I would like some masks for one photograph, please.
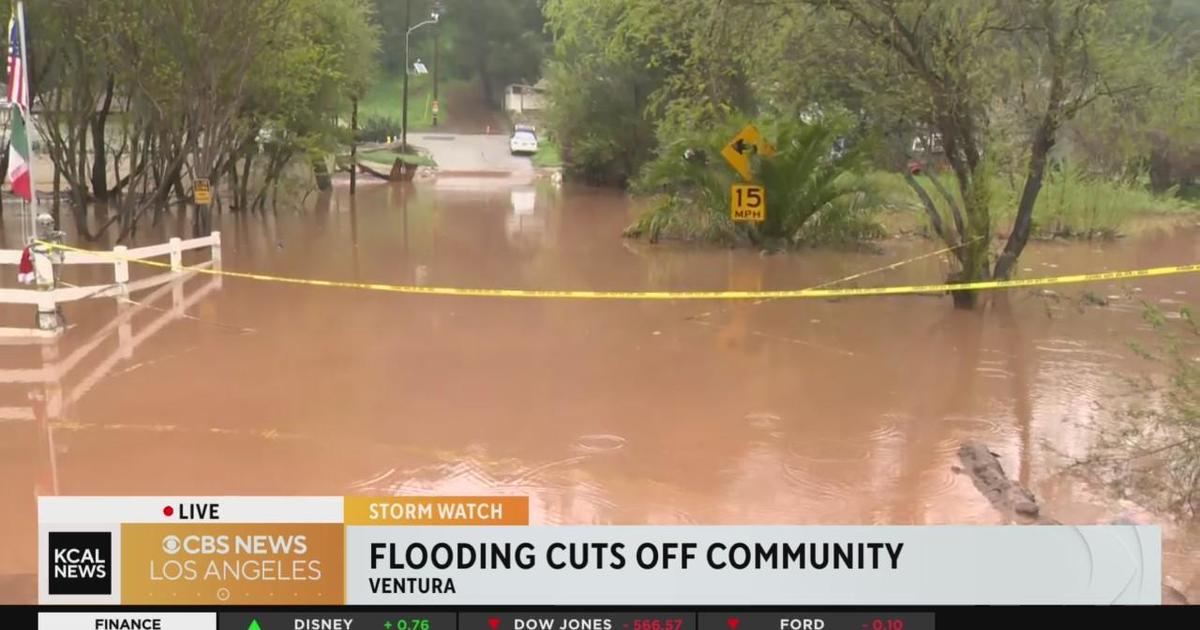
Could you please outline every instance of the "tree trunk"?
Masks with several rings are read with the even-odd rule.
[[[352,135],[351,140],[350,163],[350,194],[355,196],[356,192],[357,156],[358,134],[358,98],[352,98],[351,129]],[[435,55],[434,76],[434,98],[436,103],[436,81],[437,64]],[[434,117],[436,127],[436,113]]]
[[[959,244],[956,239],[946,231],[940,212],[930,196],[909,171],[904,170],[904,179],[917,195],[936,234],[950,247],[955,247]],[[956,255],[960,255],[956,249]]]
[[[254,151],[250,149],[245,156],[241,178],[239,187],[236,193],[236,202],[239,210],[245,209],[249,203],[249,188],[252,171],[252,166],[254,155]]]
[[[1043,185],[1048,154],[1054,143],[1054,118],[1049,111],[1038,129],[1032,146],[1029,167],[1026,180],[1019,203],[1017,215],[1014,221],[1013,228],[1002,254],[998,257],[993,277],[1003,280],[1009,279],[1016,262],[1028,240],[1032,225],[1032,213],[1038,196]]]
[[[110,195],[107,183],[107,154],[105,138],[106,123],[111,107],[114,88],[114,79],[110,76],[106,83],[105,94],[99,111],[92,116],[91,128],[93,152],[91,176],[92,193],[95,199],[99,201],[106,201]]]
[[[1148,171],[1151,191],[1160,194],[1166,191],[1171,186],[1170,165],[1170,161],[1166,149],[1159,147],[1155,147],[1150,154]]]
[[[318,189],[323,193],[332,189],[332,181],[326,164],[324,159],[319,157],[311,157],[311,162]]]
[[[61,174],[59,170],[55,168],[53,180],[52,217],[56,226],[61,225],[60,220],[60,212],[61,178]]]

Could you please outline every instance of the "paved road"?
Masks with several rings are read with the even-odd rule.
[[[437,163],[439,175],[460,172],[507,172],[517,174],[532,173],[533,167],[528,157],[510,155],[507,135],[494,134],[488,135],[476,134],[410,133],[410,143],[428,149]]]

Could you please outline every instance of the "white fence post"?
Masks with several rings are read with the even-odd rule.
[[[118,345],[121,355],[125,359],[132,359],[134,347],[132,341],[132,324],[129,318],[124,318],[118,328]],[[118,317],[123,317],[130,306],[130,302],[123,296],[117,296],[117,307]]]
[[[218,230],[211,233],[212,242],[211,251],[211,259],[213,264],[213,268],[217,270],[221,269],[221,263],[222,259],[221,254],[221,234]]]
[[[57,331],[59,328],[59,321],[53,289],[39,291],[37,307],[38,310],[37,317],[38,328],[42,330],[48,330]]]
[[[113,253],[115,258],[114,265],[114,279],[117,284],[124,284],[129,282],[128,249],[125,245],[119,245],[113,248]]]
[[[171,312],[173,316],[177,318],[181,317],[185,314],[183,306],[184,298],[183,283],[176,281],[172,288],[172,308]]]
[[[173,237],[169,240],[170,248],[170,260],[171,270],[175,272],[182,272],[182,260],[181,239],[177,237]]]

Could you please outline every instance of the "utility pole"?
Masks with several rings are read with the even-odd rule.
[[[358,125],[358,96],[352,97],[352,114],[351,125],[352,129],[351,152],[350,177],[350,194],[354,195],[356,191],[357,155]]]
[[[405,0],[405,52],[403,84],[402,121],[402,139],[400,151],[407,154],[408,106],[409,74],[408,39],[410,30],[411,0]]]

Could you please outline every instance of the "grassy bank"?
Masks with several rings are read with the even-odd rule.
[[[1200,212],[1200,202],[1180,198],[1173,193],[1154,194],[1141,184],[1132,185],[1091,177],[1075,168],[1066,168],[1048,175],[1034,208],[1033,233],[1034,238],[1062,238],[1105,239],[1120,236],[1131,220],[1137,217]],[[887,208],[915,212],[920,218],[919,223],[928,226],[924,211],[917,196],[899,173],[877,171],[866,175],[867,182],[876,191],[875,195]],[[1003,232],[1011,225],[1016,213],[1023,184],[1023,177],[994,177],[991,183],[993,229]],[[937,205],[945,221],[949,222],[948,206],[930,183],[926,174],[917,178],[927,190]],[[957,197],[957,185],[951,173],[941,173],[939,177],[943,187]]]
[[[1171,194],[1155,195],[1142,186],[1095,179],[1070,169],[1048,176],[1035,207],[1032,238],[1112,239],[1131,229],[1134,218],[1200,213],[1200,203]],[[930,234],[929,221],[918,197],[899,172],[869,171],[861,174],[845,173],[838,177],[838,188],[846,192],[792,235],[796,244],[823,245],[845,245],[871,240],[889,234],[913,233]],[[700,196],[658,195],[650,210],[630,227],[627,234],[690,241],[705,241],[732,244],[738,241],[738,228],[728,220],[728,198],[723,188]],[[1005,236],[1015,216],[1024,179],[1020,178],[994,177],[991,188],[993,232]],[[948,226],[953,224],[947,203],[924,174],[917,178],[933,199]],[[961,204],[952,174],[939,174],[943,187]]]
[[[400,121],[402,116],[403,75],[380,77],[373,87],[363,98],[359,105],[359,120],[378,118]],[[426,130],[432,128],[432,80],[430,75],[409,76],[409,130]],[[440,103],[439,121],[446,121],[448,114],[443,97]],[[454,87],[443,81],[439,88],[440,91]]]
[[[544,168],[553,168],[562,167],[563,163],[560,150],[557,144],[552,140],[545,138],[539,138],[538,152],[531,157],[531,162],[535,167]]]
[[[402,160],[404,163],[419,166],[436,166],[436,162],[428,156],[419,154],[409,153],[402,153],[387,149],[380,149],[360,152],[358,155],[358,159],[384,165],[390,166],[398,159]]]

